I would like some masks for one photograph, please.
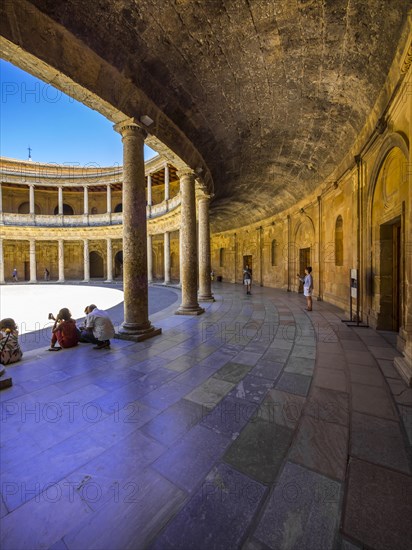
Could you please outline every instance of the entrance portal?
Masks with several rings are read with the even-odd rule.
[[[401,323],[402,285],[401,254],[401,223],[399,217],[386,224],[380,226],[380,308],[378,328],[384,330],[398,331]]]
[[[305,271],[306,267],[310,266],[310,247],[306,248],[301,248],[299,251],[299,275],[304,276]],[[300,280],[299,285],[298,292],[303,294],[303,284]]]
[[[90,265],[90,277],[93,278],[104,278],[103,259],[100,254],[94,251],[93,251],[89,253]]]

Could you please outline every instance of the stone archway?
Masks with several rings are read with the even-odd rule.
[[[97,251],[93,251],[89,253],[90,267],[90,277],[93,278],[103,278],[104,276],[104,267],[103,258],[100,253],[96,252]]]
[[[64,203],[63,206],[63,215],[74,215],[74,210],[72,206],[66,203]],[[58,213],[58,206],[56,205],[54,209],[54,215],[57,215]]]
[[[21,214],[29,214],[30,212],[30,203],[26,201],[21,203],[18,208],[18,213]],[[37,204],[35,204],[35,214],[41,214],[41,210],[39,205]]]
[[[123,252],[124,251],[120,250],[115,254],[115,272],[114,274],[115,278],[120,277],[120,279],[123,275]]]
[[[318,283],[314,274],[315,270],[314,264],[316,263],[315,248],[315,229],[312,219],[308,216],[303,216],[301,220],[298,221],[295,231],[295,237],[290,248],[290,265],[292,277],[291,278],[291,285],[294,290],[299,292],[302,291],[302,286],[295,274],[299,273],[300,275],[304,275],[304,269],[309,265],[311,265],[313,269],[312,275],[314,275],[315,288],[318,288]]]
[[[405,316],[405,261],[406,257],[405,222],[402,204],[409,200],[404,170],[405,158],[402,151],[397,147],[393,147],[387,154],[381,164],[373,191],[371,203],[371,229],[372,235],[371,258],[371,324],[379,329],[398,332],[403,324]]]

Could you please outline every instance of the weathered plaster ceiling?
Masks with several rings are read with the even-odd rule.
[[[410,0],[98,0],[32,0],[31,4],[65,28],[143,92],[191,141],[203,157],[213,177],[215,192],[211,215],[214,230],[235,227],[281,211],[309,193],[345,156],[365,123],[383,85],[396,52],[400,34],[412,4]]]

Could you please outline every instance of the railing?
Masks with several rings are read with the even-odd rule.
[[[0,214],[0,225],[15,226],[63,227],[94,226],[121,225],[123,221],[123,217],[122,213],[87,214],[81,215],[64,215],[20,214],[4,212]],[[157,218],[176,208],[180,205],[181,200],[180,193],[171,199],[154,206],[146,208],[146,212],[147,218]]]

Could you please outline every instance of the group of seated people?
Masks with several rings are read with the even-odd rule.
[[[49,351],[55,351],[76,346],[80,342],[91,343],[95,344],[93,349],[110,349],[110,339],[114,337],[115,331],[113,324],[106,311],[98,309],[94,303],[85,308],[86,319],[80,327],[76,327],[76,321],[72,318],[71,313],[68,308],[62,308],[58,313],[56,317],[52,314],[49,314],[49,319],[54,320]],[[18,329],[14,320],[9,317],[0,321],[0,363],[4,365],[17,362],[22,358],[23,354],[18,341]]]
[[[51,343],[48,351],[53,351],[76,346],[80,342],[91,343],[95,344],[94,349],[110,349],[110,338],[113,338],[115,333],[114,327],[106,311],[98,309],[96,305],[92,304],[85,308],[86,319],[84,323],[77,329],[76,322],[72,317],[68,308],[62,308],[58,313],[56,318],[50,313],[49,318],[55,321],[52,331]],[[57,347],[56,343],[60,344]]]

